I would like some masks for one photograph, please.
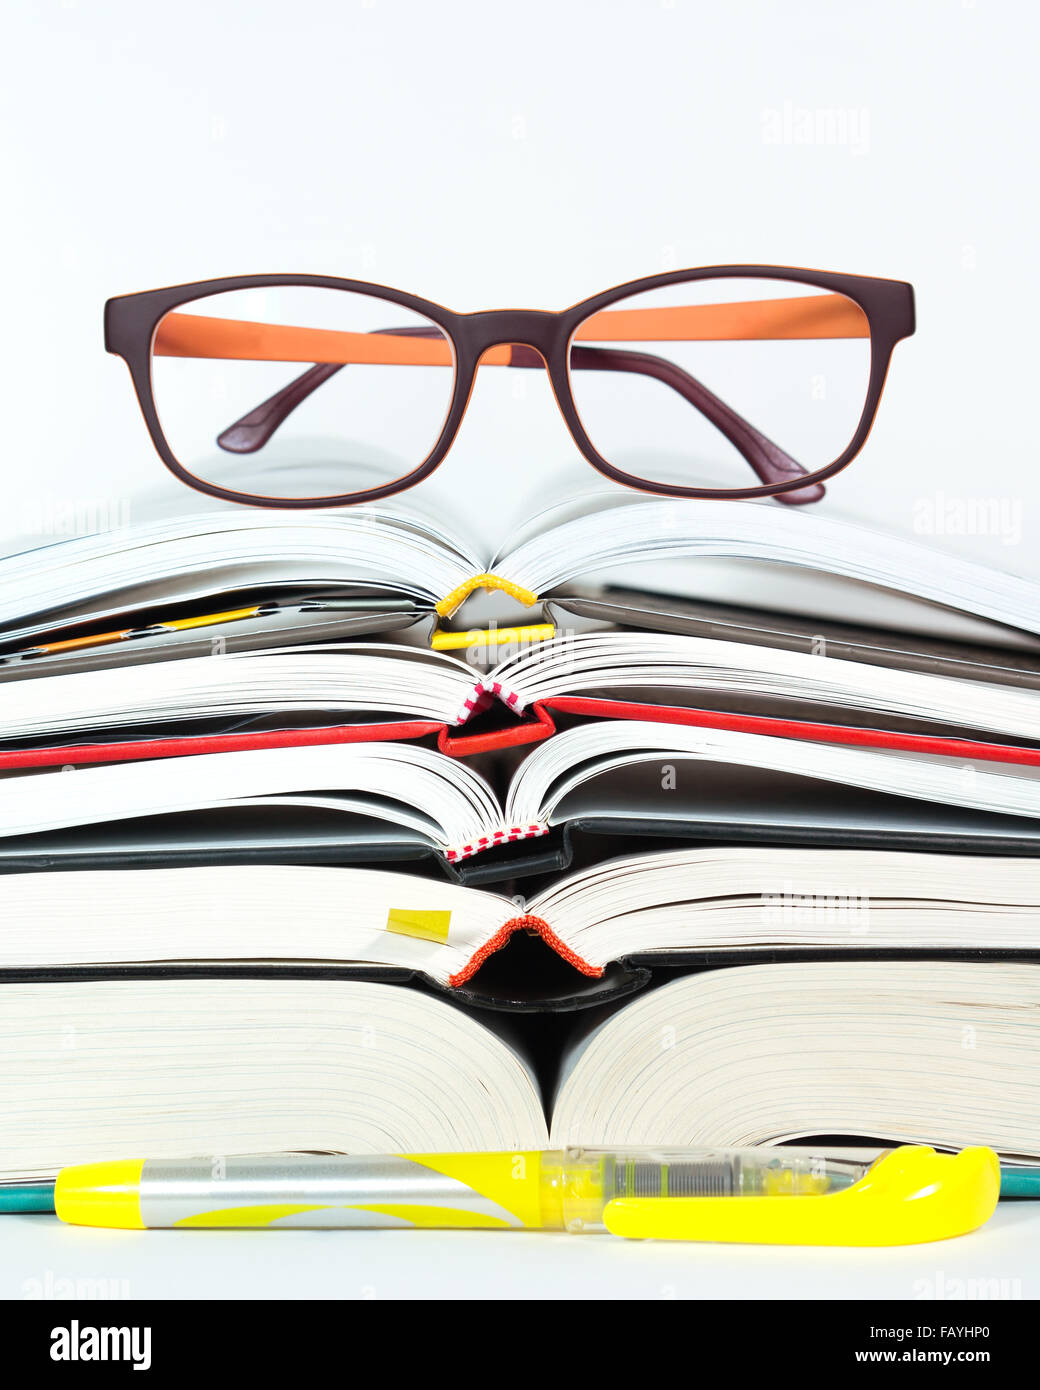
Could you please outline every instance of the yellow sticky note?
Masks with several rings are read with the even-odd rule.
[[[447,941],[451,917],[451,911],[437,910],[407,909],[391,908],[388,912],[386,928],[388,931],[417,938],[443,942]]]

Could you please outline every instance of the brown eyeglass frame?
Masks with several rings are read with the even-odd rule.
[[[627,282],[558,312],[512,309],[461,314],[410,294],[362,281],[311,275],[273,274],[209,280],[112,298],[105,303],[105,348],[126,362],[154,447],[170,471],[188,486],[226,501],[282,509],[329,507],[369,502],[409,489],[431,474],[448,453],[463,419],[481,360],[494,349],[509,348],[508,355],[492,354],[502,366],[546,367],[559,408],[581,453],[600,473],[620,484],[651,494],[696,499],[746,499],[772,496],[795,505],[823,497],[822,483],[845,468],[863,447],[875,419],[895,344],[915,332],[914,289],[907,282],[787,267],[744,265],[678,270]],[[167,314],[185,304],[220,293],[277,286],[302,286],[354,292],[407,308],[437,325],[450,344],[455,364],[454,390],[443,428],[431,452],[419,466],[392,482],[365,491],[309,498],[278,498],[230,490],[197,477],[179,463],[165,437],[152,393],[151,362],[157,329]],[[594,315],[629,297],[669,285],[725,278],[768,279],[815,287],[854,303],[866,317],[870,344],[870,371],[864,408],[851,442],[834,462],[813,472],[804,468],[693,378],[665,359],[627,350],[572,346],[577,330]],[[571,390],[570,371],[584,367],[648,374],[679,391],[733,443],[762,481],[760,486],[722,489],[674,486],[642,479],[618,469],[600,455],[585,432]],[[233,453],[256,452],[302,400],[346,363],[317,363],[219,436],[220,446]],[[417,327],[383,330],[383,334],[414,339],[433,336],[434,330]],[[850,336],[802,332],[772,336]]]

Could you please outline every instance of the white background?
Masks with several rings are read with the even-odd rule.
[[[777,4],[735,0],[483,0],[181,0],[174,6],[127,0],[8,0],[4,7],[2,356],[4,492],[0,537],[20,548],[71,507],[142,505],[150,493],[170,509],[193,510],[201,501],[165,473],[150,446],[122,364],[102,351],[101,311],[105,296],[222,274],[301,270],[380,280],[463,310],[508,306],[560,307],[622,280],[676,266],[745,262],[787,263],[909,279],[918,287],[918,336],[897,348],[879,419],[864,454],[830,486],[826,509],[911,534],[1007,568],[1040,575],[1035,536],[1039,464],[1035,419],[1037,352],[1036,8],[1022,0],[887,0]],[[483,373],[454,451],[418,501],[479,525],[495,541],[549,493],[605,486],[575,451],[545,382],[534,373]],[[906,1256],[706,1255],[714,1294],[777,1286],[833,1292],[863,1290],[908,1296]],[[231,1276],[273,1293],[302,1277],[287,1244],[341,1272],[352,1239],[276,1235],[280,1256],[256,1262],[256,1236],[218,1238]],[[589,1293],[690,1292],[674,1252],[612,1250],[608,1258],[579,1256]],[[24,1220],[0,1290],[18,1298],[23,1277],[103,1265],[98,1244]],[[1000,1219],[995,1272],[1034,1293],[1038,1220],[1019,1206]],[[159,1237],[133,1268],[134,1293],[213,1288],[184,1280],[194,1254]],[[438,1239],[438,1274],[454,1292],[485,1290],[491,1244]],[[384,1272],[355,1282],[389,1293],[416,1290],[409,1274],[418,1244],[397,1237],[363,1247]],[[845,119],[844,143],[785,140],[785,113]],[[511,1259],[510,1288],[540,1289],[554,1267],[542,1242],[534,1260]],[[987,499],[997,520],[956,535],[958,509]],[[931,1272],[968,1258],[946,1248],[924,1259]],[[112,1257],[125,1278],[125,1242]]]
[[[224,274],[296,270],[378,280],[467,311],[506,306],[559,308],[618,282],[672,266],[751,262],[803,265],[907,279],[918,287],[918,335],[897,347],[883,405],[866,451],[829,487],[824,509],[910,533],[932,528],[934,542],[1007,568],[1040,574],[1035,544],[1038,451],[1034,421],[1037,322],[1035,133],[1036,9],[1025,0],[880,0],[854,3],[710,3],[706,0],[435,0],[180,0],[174,8],[125,0],[6,0],[4,31],[5,284],[0,339],[7,496],[0,537],[31,531],[72,504],[142,507],[149,491],[181,511],[209,504],[165,473],[147,438],[122,362],[103,353],[101,312],[106,296]],[[456,448],[414,501],[471,518],[497,540],[548,495],[608,485],[576,452],[542,374],[482,372]],[[992,498],[1008,519],[956,536],[956,509]],[[846,128],[845,143],[797,143],[804,113]]]

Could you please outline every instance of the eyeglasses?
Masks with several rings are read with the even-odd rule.
[[[462,314],[393,289],[351,280],[301,275],[248,276],[202,282],[109,299],[105,311],[106,348],[126,360],[155,449],[172,472],[191,487],[229,501],[286,508],[327,507],[375,500],[413,487],[441,464],[461,425],[478,367],[546,368],[560,409],[581,454],[606,477],[645,492],[691,498],[777,497],[792,504],[822,498],[822,484],[856,457],[873,425],[894,344],[914,332],[914,290],[905,282],[778,267],[738,266],[674,271],[621,285],[560,312],[508,310]]]

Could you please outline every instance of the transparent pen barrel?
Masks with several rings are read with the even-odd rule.
[[[763,1197],[828,1195],[846,1189],[862,1177],[876,1157],[852,1151],[846,1154],[794,1147],[770,1148],[680,1150],[654,1149],[618,1150],[571,1148],[561,1153],[559,1168],[551,1176],[546,1165],[542,1182],[553,1184],[558,1192],[563,1226],[570,1231],[603,1230],[603,1210],[615,1198]]]

